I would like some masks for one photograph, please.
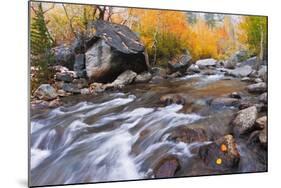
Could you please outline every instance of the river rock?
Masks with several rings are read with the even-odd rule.
[[[106,88],[105,85],[104,85],[101,83],[94,83],[90,84],[90,92],[93,93],[99,93],[103,92]]]
[[[194,64],[191,64],[189,68],[187,69],[187,73],[200,73],[200,69],[198,65]]]
[[[69,69],[66,67],[60,65],[56,65],[52,67],[55,72],[61,72],[59,73],[69,72]]]
[[[55,89],[49,84],[43,84],[39,86],[34,93],[34,96],[38,98],[38,99],[47,100],[51,100],[57,98],[58,94],[57,94]]]
[[[240,51],[235,52],[230,58],[229,60],[233,62],[237,62],[235,63],[241,62],[247,59],[248,55],[247,51],[243,50],[238,50]]]
[[[263,128],[267,127],[267,116],[263,116],[259,118],[255,121],[255,127],[258,129],[265,129]]]
[[[73,50],[71,46],[72,45],[67,45],[63,44],[63,45],[58,46],[52,49],[54,56],[55,60],[55,64],[57,65],[61,65],[66,67],[71,70],[73,70],[73,67],[75,59],[75,55]]]
[[[62,89],[59,89],[57,92],[58,96],[63,97],[71,95]],[[63,83],[61,86],[62,88]]]
[[[74,79],[72,82],[73,84],[77,86],[78,89],[82,89],[83,88],[88,87],[88,81],[87,80],[83,78],[78,78],[80,79]]]
[[[91,94],[91,90],[88,88],[84,88],[80,90],[80,93],[83,95],[87,95]]]
[[[59,72],[55,74],[55,79],[59,81],[70,82],[72,82],[73,78],[71,73],[69,72]]]
[[[177,142],[191,143],[194,142],[203,142],[208,140],[207,135],[204,129],[200,128],[189,128],[185,126],[182,126],[177,128],[173,131],[172,131],[168,138],[168,140],[174,141]]]
[[[174,103],[177,104],[185,104],[185,100],[184,97],[178,94],[168,94],[164,95],[160,97],[160,101],[162,104],[169,105]]]
[[[264,81],[260,78],[256,78],[255,80],[254,78],[254,82],[259,83],[263,82]]]
[[[124,72],[117,77],[112,83],[104,85],[104,86],[106,89],[115,88],[122,88],[126,85],[128,85],[132,83],[136,77],[137,75],[136,73],[130,70],[128,70]]]
[[[78,86],[76,84],[70,83],[63,83],[62,88],[65,92],[67,92],[75,94],[80,94],[80,90]]]
[[[154,75],[150,81],[150,83],[156,84],[161,82],[165,79],[161,76],[157,75],[155,77]]]
[[[192,58],[189,54],[189,53],[186,55],[181,56],[179,60],[178,61],[174,61],[168,62],[168,67],[170,71],[170,73],[178,72],[178,71],[182,73],[184,73],[189,66],[190,66],[190,62]]]
[[[202,74],[205,75],[215,75],[217,72],[214,70],[208,69],[206,69],[202,71]]]
[[[167,71],[164,69],[160,67],[152,67],[151,70],[152,75],[154,76],[158,76],[165,77],[167,75]]]
[[[223,66],[228,69],[234,69],[236,66],[237,62],[230,59],[231,60],[224,61]]]
[[[264,93],[259,96],[259,101],[267,104],[268,100],[267,101],[268,96],[267,92]]]
[[[142,73],[137,75],[135,79],[135,82],[138,83],[144,83],[149,82],[152,78],[152,74],[148,72],[144,72]]]
[[[212,66],[216,66],[216,64],[217,60],[210,58],[208,59],[204,59],[196,61],[196,63],[195,63],[200,69]]]
[[[258,83],[247,86],[247,88],[248,92],[253,93],[262,93],[267,91],[267,86],[265,82],[260,82],[262,83]]]
[[[233,128],[234,133],[239,135],[244,134],[248,132],[253,129],[255,121],[257,117],[258,112],[256,106],[253,106],[239,111],[237,114],[237,115],[232,122]]]
[[[240,80],[243,82],[251,82],[253,80],[249,77],[244,77]]]
[[[231,92],[233,93],[229,94],[229,97],[237,99],[241,99],[242,97],[241,98],[241,93],[235,92]]]
[[[61,106],[62,104],[61,100],[58,98],[56,99],[55,99],[49,102],[48,106],[51,108],[55,108]]]
[[[216,98],[212,100],[211,105],[216,106],[234,106],[239,104],[239,99],[230,97],[218,97],[220,98]]]
[[[180,168],[180,164],[178,159],[174,156],[169,156],[161,159],[159,163],[158,163],[154,169],[154,174],[156,178],[160,178],[171,177],[175,176],[175,174]]]
[[[240,63],[242,64],[239,66],[246,66],[246,65],[251,67],[251,68],[256,70],[258,65],[258,61],[256,56],[249,58],[246,60]]]
[[[267,127],[266,127],[261,131],[260,132],[258,136],[259,140],[261,144],[264,148],[267,148],[267,139],[268,141],[267,134]]]
[[[179,72],[175,72],[169,75],[167,75],[167,78],[177,78],[182,76],[182,74],[178,71]]]
[[[104,21],[99,20],[92,23],[93,26],[96,32],[94,37],[96,38],[96,42],[92,46],[85,54],[85,60],[87,75],[91,81],[106,82],[110,82],[116,79],[118,75],[127,70],[131,70],[138,73],[144,72],[148,69],[148,65],[146,64],[144,52],[144,45],[140,41],[139,37],[125,25],[120,25]]]
[[[223,137],[222,137],[207,145],[201,146],[199,150],[199,155],[200,157],[206,165],[214,169],[221,170],[229,170],[238,167],[238,166],[240,159],[240,155],[238,151],[236,142],[232,135],[227,135]]]
[[[236,77],[244,77],[249,76],[252,71],[253,71],[251,67],[247,65],[244,66],[235,68],[234,70],[231,70],[227,73],[230,75]]]
[[[266,82],[267,80],[267,66],[263,65],[258,71],[257,73],[259,77],[260,78],[264,81]]]

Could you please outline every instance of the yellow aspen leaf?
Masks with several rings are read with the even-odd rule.
[[[223,152],[226,152],[227,150],[227,146],[225,144],[221,144],[220,150]]]
[[[221,158],[217,158],[216,163],[217,165],[221,165],[222,163],[222,159]]]

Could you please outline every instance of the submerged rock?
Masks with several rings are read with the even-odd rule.
[[[258,113],[256,105],[239,111],[237,114],[237,115],[232,122],[233,128],[234,133],[239,135],[244,134],[248,132],[253,129],[255,121],[257,118],[257,113]]]
[[[185,100],[184,97],[178,94],[168,94],[164,95],[160,97],[160,101],[162,104],[169,105],[174,103],[177,104],[185,104]]]
[[[55,92],[57,91],[49,84],[43,84],[41,85],[40,85],[34,93],[34,96],[38,98],[38,99],[45,100],[50,100],[54,99],[59,95]]]
[[[248,92],[253,93],[262,93],[267,91],[267,87],[266,83],[262,82],[260,83],[258,83],[247,86],[247,88]]]
[[[159,163],[158,163],[154,169],[154,174],[156,178],[172,177],[176,175],[175,174],[180,168],[180,164],[178,159],[174,156],[170,156],[168,157],[162,158]]]
[[[238,166],[240,159],[240,154],[239,154],[235,140],[232,135],[227,135],[225,136],[220,138],[216,140],[212,143],[207,145],[201,146],[199,150],[199,155],[206,165],[214,169],[219,170],[229,170],[238,167]]]
[[[211,105],[216,106],[234,106],[239,104],[239,99],[235,98],[227,97],[218,97],[220,98],[216,98],[212,100]]]
[[[168,140],[174,141],[177,142],[191,143],[194,142],[203,142],[208,140],[207,135],[204,129],[200,128],[189,128],[185,126],[182,126],[175,129],[175,130],[171,132],[170,137],[169,135]]]

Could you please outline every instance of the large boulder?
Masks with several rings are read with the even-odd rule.
[[[127,26],[115,24],[103,21],[97,21],[92,24],[96,32],[94,37],[97,39],[95,43],[92,46],[85,54],[86,69],[87,75],[91,81],[106,82],[110,82],[116,79],[119,74],[127,70],[132,70],[135,72],[140,73],[147,70],[148,66],[145,60],[144,49],[144,45],[140,41],[136,34],[130,30]]]
[[[65,45],[65,44],[53,48],[52,51],[54,55],[55,63],[57,65],[61,65],[66,67],[71,70],[73,70],[74,63],[75,59],[75,54],[71,45]]]
[[[257,118],[258,112],[256,105],[239,111],[237,114],[237,115],[232,122],[233,128],[234,133],[239,135],[247,133],[253,129],[254,127],[255,122]]]
[[[240,160],[240,155],[238,151],[236,142],[232,135],[227,135],[225,136],[220,138],[209,144],[200,147],[199,151],[199,155],[200,157],[207,166],[216,170],[230,170],[234,168],[237,168]]]
[[[180,168],[180,164],[178,159],[174,156],[169,156],[161,159],[154,169],[154,174],[156,178],[162,178],[169,177],[173,177],[175,174]]]
[[[237,77],[246,77],[250,75],[253,70],[251,67],[252,66],[246,65],[244,66],[235,68],[234,70],[229,70],[228,73],[229,75]]]
[[[78,77],[82,78],[86,77],[85,60],[85,55],[83,54],[79,54],[75,56],[74,69],[74,70],[76,73]]]
[[[196,63],[195,63],[200,69],[204,68],[213,67],[211,66],[216,66],[217,60],[210,58],[208,59],[204,59],[196,61]]]
[[[247,88],[248,92],[253,93],[257,93],[259,94],[267,91],[267,87],[266,83],[262,82],[260,83],[258,83],[247,86]]]
[[[172,61],[168,63],[168,67],[170,71],[170,73],[173,73],[178,71],[182,73],[183,73],[187,70],[186,69],[192,64],[190,63],[192,58],[189,54],[189,53],[186,55],[181,56],[179,60],[177,61]]]
[[[38,99],[45,100],[51,100],[57,98],[58,94],[57,94],[55,89],[49,84],[43,84],[39,86],[34,93],[34,96],[38,98]]]

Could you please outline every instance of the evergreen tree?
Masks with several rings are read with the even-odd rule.
[[[32,6],[34,15],[32,16],[30,32],[31,32],[30,36],[31,42],[30,40],[31,61],[31,65],[36,67],[38,69],[38,73],[36,75],[36,80],[32,81],[35,83],[32,87],[32,91],[33,90],[40,84],[46,82],[48,82],[52,75],[48,69],[48,65],[53,63],[54,57],[51,51],[51,49],[55,43],[48,30],[45,19],[44,14],[45,13],[42,6],[42,2],[37,4],[36,8]]]

